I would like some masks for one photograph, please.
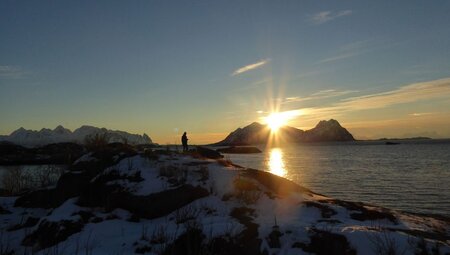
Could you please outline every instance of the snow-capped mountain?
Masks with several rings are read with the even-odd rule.
[[[0,141],[7,141],[24,146],[31,147],[44,145],[53,143],[66,142],[84,143],[87,136],[92,136],[96,134],[102,134],[106,133],[109,140],[109,142],[122,142],[126,141],[130,144],[151,144],[152,141],[148,135],[144,133],[143,135],[135,134],[131,134],[123,131],[109,130],[105,128],[99,128],[85,125],[73,131],[67,129],[60,125],[53,130],[46,128],[41,129],[40,131],[32,130],[27,130],[22,127],[14,131],[8,136],[0,136]]]

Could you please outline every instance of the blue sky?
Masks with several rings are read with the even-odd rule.
[[[148,134],[158,143],[178,141],[177,135],[187,130],[193,142],[214,142],[236,128],[261,119],[273,110],[302,112],[288,124],[301,128],[311,128],[321,119],[335,118],[359,138],[372,138],[388,136],[427,135],[435,137],[450,137],[450,20],[450,1],[131,1],[0,1],[0,134],[8,134],[21,126],[32,129],[53,128],[59,124],[72,129],[85,124]]]

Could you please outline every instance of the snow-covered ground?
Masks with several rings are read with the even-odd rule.
[[[69,198],[56,208],[28,208],[14,206],[17,197],[0,197],[0,255],[12,250],[17,254],[131,254],[135,253],[156,254],[238,254],[346,254],[415,254],[420,251],[430,253],[437,248],[442,255],[450,252],[450,236],[449,219],[438,217],[415,215],[364,204],[337,200],[314,193],[287,180],[269,173],[241,168],[224,160],[202,159],[183,154],[163,155],[148,157],[143,154],[133,156],[121,159],[113,165],[101,171],[90,179],[90,187],[98,196],[99,205],[86,201],[86,194]],[[75,164],[96,162],[95,155],[89,154],[79,159]]]

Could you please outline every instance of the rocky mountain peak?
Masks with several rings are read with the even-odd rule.
[[[328,120],[321,120],[316,126],[316,128],[327,128],[329,127],[334,128],[338,127],[336,128],[342,127],[338,121],[333,119],[329,119],[331,120],[326,121]]]
[[[337,120],[332,119],[328,120],[321,120],[313,129],[304,131],[293,127],[285,126],[279,129],[277,133],[286,142],[320,142],[343,141],[353,141],[354,139],[352,135],[347,130],[341,126]],[[254,145],[267,143],[271,131],[268,127],[257,122],[254,122],[244,128],[239,128],[232,132],[223,140],[214,145]]]

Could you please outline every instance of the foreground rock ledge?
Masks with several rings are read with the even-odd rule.
[[[449,237],[450,221],[447,217],[406,213],[363,203],[338,200],[321,195],[281,177],[266,172],[237,166],[213,153],[201,150],[187,154],[157,151],[133,152],[128,147],[127,151],[116,150],[105,153],[90,153],[74,163],[54,188],[33,191],[18,197],[1,197],[0,222],[4,240],[10,240],[2,251],[6,254],[23,254],[32,251],[36,254],[58,254],[64,246],[64,254],[75,254],[81,250],[94,254],[141,253],[152,254],[381,254],[388,248],[406,254],[431,254],[432,250],[445,254],[450,252]],[[212,155],[215,159],[207,159],[204,155]]]

